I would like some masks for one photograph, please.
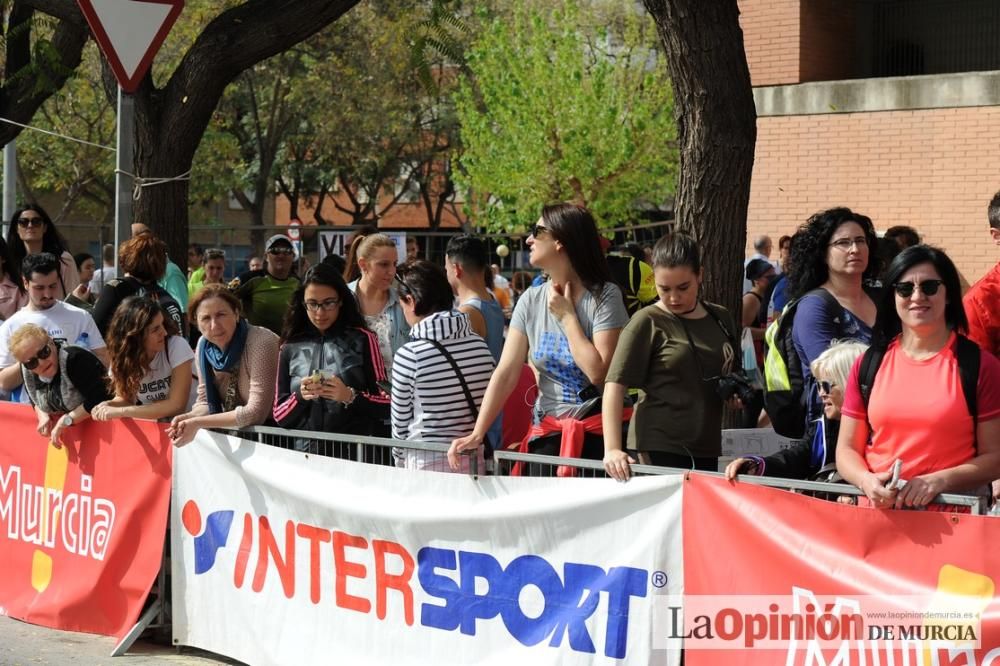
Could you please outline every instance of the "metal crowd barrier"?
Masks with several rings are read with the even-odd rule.
[[[417,442],[332,433],[286,429],[263,426],[255,426],[239,430],[233,429],[220,431],[271,445],[312,454],[376,464],[393,465],[398,458],[408,452],[416,453],[433,469],[448,470],[446,453],[449,445],[429,442]],[[572,468],[580,478],[608,478],[601,461],[580,459],[498,450],[493,453],[493,460],[487,460],[485,469],[478,469],[476,456],[470,456],[470,475],[474,477],[481,475],[509,476],[515,464],[521,463],[521,473],[527,476],[556,476],[559,467]],[[840,496],[863,496],[863,492],[854,485],[779,478],[739,475],[739,483],[748,483],[792,491],[826,500],[836,501]],[[957,507],[974,515],[986,514],[986,498],[976,496],[955,494],[941,494],[934,500],[934,504]],[[690,469],[633,464],[630,469],[635,476],[673,474],[686,474]],[[721,477],[721,472],[699,472]]]

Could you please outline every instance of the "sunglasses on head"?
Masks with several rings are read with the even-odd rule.
[[[540,235],[544,233],[549,233],[550,231],[548,228],[536,223],[530,227],[528,231],[529,235],[536,238]]]
[[[292,248],[282,247],[273,247],[268,250],[268,254],[277,255],[290,255],[294,253],[294,251]]]
[[[39,227],[44,224],[44,220],[40,217],[26,218],[28,217],[22,217],[17,220],[17,225],[23,228],[38,226]]]
[[[398,287],[401,292],[406,295],[412,294],[412,291],[406,282],[401,276],[398,272],[394,274],[394,280],[398,283]]]
[[[908,298],[912,296],[917,288],[926,296],[933,296],[938,292],[944,281],[936,279],[931,279],[920,282],[909,281],[903,282],[898,282],[893,285],[896,294],[903,298]]]
[[[832,390],[837,386],[837,384],[829,381],[819,381],[818,384],[819,388],[822,393],[827,395],[831,394]]]
[[[38,367],[40,362],[48,358],[52,352],[51,345],[47,342],[37,353],[36,355],[23,362],[22,364],[24,368],[30,371]]]

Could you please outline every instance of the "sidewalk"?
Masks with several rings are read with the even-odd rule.
[[[125,656],[113,658],[109,656],[116,643],[114,638],[82,633],[66,632],[31,625],[6,617],[0,617],[0,666],[30,666],[41,664],[48,666],[123,666],[164,664],[190,666],[204,666],[221,664],[238,665],[242,663],[190,648],[184,648],[179,652],[172,647],[137,641]]]

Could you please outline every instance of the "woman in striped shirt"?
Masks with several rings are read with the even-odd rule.
[[[398,267],[396,275],[401,307],[410,327],[410,340],[397,351],[392,369],[391,413],[393,437],[397,439],[446,443],[471,431],[475,424],[485,391],[495,365],[485,341],[473,332],[466,315],[453,308],[453,296],[444,269],[424,260]],[[450,470],[444,454],[407,450],[402,459],[402,466],[411,469]],[[463,457],[460,471],[469,471],[469,458]],[[478,448],[477,453],[482,464],[483,448]]]

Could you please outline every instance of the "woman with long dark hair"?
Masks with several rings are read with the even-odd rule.
[[[284,322],[273,413],[275,421],[284,428],[388,437],[389,398],[377,384],[388,380],[375,334],[366,328],[353,295],[342,278],[332,266],[321,263],[308,270],[294,295]]]
[[[114,398],[95,407],[91,413],[92,419],[100,421],[121,418],[160,419],[177,415],[188,409],[193,401],[191,395],[193,352],[173,321],[159,303],[147,297],[132,296],[122,301],[111,320],[106,339],[110,359],[108,383]]]
[[[516,385],[526,357],[538,372],[539,396],[533,411],[533,426],[521,449],[543,454],[602,459],[604,448],[601,432],[601,391],[621,330],[628,321],[621,293],[613,282],[602,250],[595,221],[589,210],[571,203],[544,206],[540,220],[530,229],[528,241],[532,266],[548,273],[550,280],[523,293],[514,311],[500,362],[489,384],[473,433],[454,441],[448,455],[454,469],[459,467],[458,453],[481,446],[491,424]],[[571,435],[580,429],[561,430],[571,420],[579,421],[586,434],[581,439]]]
[[[59,274],[60,298],[64,299],[75,290],[80,283],[79,275],[75,260],[69,251],[67,243],[43,208],[34,203],[15,210],[8,226],[7,243],[11,261],[19,267],[26,255],[48,252],[58,257],[60,261]]]
[[[1000,477],[1000,360],[963,337],[969,325],[962,304],[960,278],[952,261],[943,251],[922,244],[901,250],[884,275],[887,288],[880,299],[873,348],[882,357],[873,378],[861,376],[862,360],[855,363],[847,384],[837,448],[837,468],[846,480],[860,488],[877,508],[924,507],[941,493],[986,491],[989,483]],[[902,489],[888,486],[896,460],[901,462],[900,478],[906,481]],[[962,376],[976,366],[978,373],[968,377]],[[963,358],[971,360],[963,369]]]

